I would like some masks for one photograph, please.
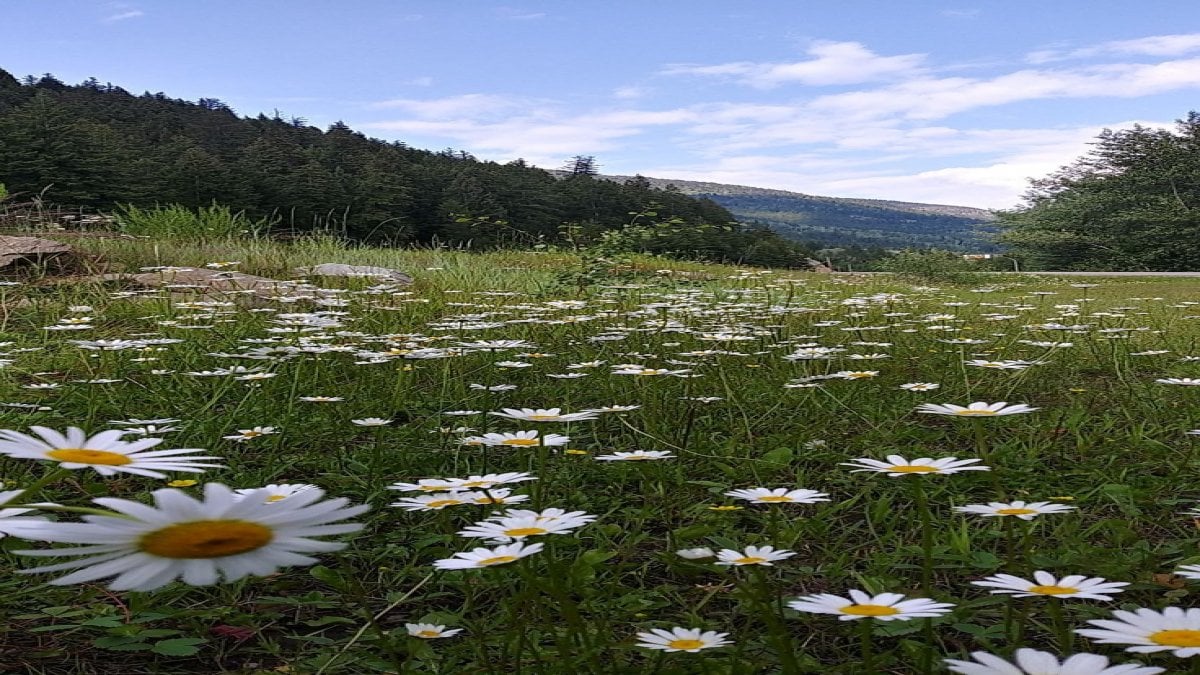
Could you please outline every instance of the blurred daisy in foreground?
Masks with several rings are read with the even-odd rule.
[[[196,456],[203,449],[179,449],[146,451],[164,440],[159,438],[146,438],[127,442],[119,439],[127,433],[123,430],[108,430],[90,437],[81,429],[71,426],[65,434],[45,427],[30,427],[37,437],[10,430],[0,430],[0,454],[19,459],[32,459],[58,462],[61,467],[67,469],[91,468],[103,476],[127,473],[155,478],[167,478],[163,471],[202,473],[204,469],[223,466],[216,463],[206,463],[201,460],[216,460],[221,458],[210,456]]]
[[[636,461],[659,460],[677,457],[668,451],[659,451],[637,450],[630,452],[614,452],[613,454],[596,456],[595,459],[599,461]]]
[[[210,586],[222,580],[230,582],[252,575],[263,576],[275,573],[281,567],[315,564],[318,560],[305,554],[341,550],[346,544],[319,540],[312,537],[355,532],[363,527],[358,523],[336,523],[365,513],[370,506],[349,506],[345,498],[321,501],[325,491],[313,487],[276,503],[268,503],[269,491],[262,489],[240,496],[224,485],[209,482],[200,501],[179,490],[167,488],[153,491],[154,506],[117,498],[94,498],[96,505],[118,512],[113,515],[85,515],[82,523],[48,522],[24,531],[21,537],[42,541],[78,544],[71,548],[17,551],[20,555],[44,557],[84,556],[77,560],[21,571],[22,574],[76,570],[49,583],[56,585],[84,583],[115,575],[111,590],[151,591],[178,579],[192,586]]]
[[[981,402],[974,402],[965,407],[952,404],[922,404],[915,410],[920,413],[953,416],[970,416],[974,417],[999,416],[1028,413],[1038,410],[1025,404],[1016,404],[1010,405],[1006,402],[991,403]]]
[[[723,493],[728,496],[749,501],[753,503],[788,503],[807,504],[830,501],[828,494],[808,489],[768,488],[757,487],[753,488],[736,489]]]
[[[827,594],[820,594],[801,597],[788,603],[790,608],[800,612],[834,614],[844,621],[870,618],[888,621],[940,616],[950,612],[954,604],[937,602],[924,598],[906,599],[902,594],[892,593],[884,593],[873,596],[858,590],[849,590],[850,598]]]
[[[1046,502],[1037,502],[1027,503],[1023,501],[1015,501],[1010,503],[990,502],[985,505],[970,505],[954,507],[954,511],[990,517],[1014,516],[1023,520],[1031,520],[1040,515],[1073,511],[1076,507]]]
[[[1128,664],[1110,667],[1108,657],[1095,654],[1075,654],[1060,663],[1059,659],[1053,654],[1026,648],[1016,650],[1014,663],[985,652],[972,652],[973,662],[946,658],[943,662],[951,672],[967,675],[1155,675],[1165,672],[1163,668],[1143,666],[1139,664]]]
[[[910,461],[899,455],[889,455],[886,462],[868,458],[862,458],[856,459],[851,462],[844,462],[840,465],[858,467],[851,472],[870,471],[884,473],[891,477],[896,477],[909,474],[951,474],[963,471],[988,471],[990,467],[973,465],[983,460],[977,459],[959,459],[955,457],[949,457],[936,459],[930,458],[919,458]]]
[[[660,650],[666,652],[685,652],[694,653],[705,649],[725,646],[732,643],[725,639],[730,634],[713,631],[702,631],[698,628],[687,628],[677,627],[670,630],[658,629],[653,629],[649,632],[641,632],[637,633],[638,642],[636,646],[648,649]]]
[[[1156,383],[1187,386],[1200,386],[1200,378],[1164,378],[1155,380]]]
[[[987,577],[980,581],[973,581],[971,585],[997,589],[990,592],[994,594],[1007,594],[1019,597],[1047,596],[1065,598],[1091,599],[1109,601],[1113,594],[1122,592],[1129,583],[1125,582],[1109,582],[1102,578],[1088,578],[1081,575],[1070,575],[1057,580],[1051,573],[1039,570],[1034,572],[1034,581],[1006,574],[999,574]]]
[[[1152,609],[1142,608],[1132,611],[1117,610],[1113,612],[1113,619],[1091,620],[1087,622],[1098,628],[1075,629],[1075,633],[1087,637],[1100,644],[1119,644],[1130,645],[1125,651],[1140,653],[1171,651],[1175,657],[1185,658],[1200,655],[1200,608],[1183,609],[1178,607],[1168,607],[1160,612]]]

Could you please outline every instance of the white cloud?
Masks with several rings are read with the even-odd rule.
[[[1181,56],[1200,51],[1200,33],[1188,33],[1151,36],[1127,40],[1111,41],[1076,49],[1068,49],[1061,47],[1053,47],[1032,52],[1025,57],[1028,62],[1037,64],[1072,59],[1092,58],[1112,55],[1123,56],[1151,56],[1166,57]]]
[[[108,16],[103,19],[102,22],[107,23],[113,23],[130,19],[141,17],[145,15],[143,11],[135,9],[127,9]]]
[[[857,42],[816,41],[805,52],[813,58],[802,61],[785,63],[736,62],[714,65],[675,64],[667,66],[662,72],[668,75],[684,75],[728,77],[748,85],[761,88],[772,88],[783,84],[794,83],[815,86],[854,84],[911,75],[920,71],[926,57],[923,53],[881,57]]]

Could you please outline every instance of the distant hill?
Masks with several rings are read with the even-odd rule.
[[[995,215],[987,210],[962,206],[915,203],[885,200],[825,197],[781,190],[707,182],[646,177],[651,186],[663,189],[673,186],[681,193],[691,196],[709,198],[724,207],[743,222],[765,224],[790,239],[834,245],[882,246],[886,248],[933,247],[955,250],[991,251],[998,249],[988,238]],[[633,176],[603,175],[598,178],[620,182],[637,179]]]

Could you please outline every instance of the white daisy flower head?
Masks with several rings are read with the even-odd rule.
[[[986,505],[978,504],[954,507],[954,511],[988,517],[1016,517],[1023,520],[1032,520],[1036,517],[1044,514],[1065,513],[1076,509],[1076,507],[1048,502],[1034,502],[1014,501],[1010,503],[990,502]]]
[[[455,553],[453,557],[436,561],[433,564],[436,569],[449,570],[486,568],[510,563],[539,552],[544,548],[544,544],[540,543],[528,544],[519,541],[513,543],[500,545],[493,548],[477,547],[468,552]]]
[[[592,411],[569,413],[562,413],[560,408],[542,409],[520,408],[522,409],[503,408],[501,412],[491,412],[490,415],[515,420],[541,422],[572,422],[596,419],[597,414]]]
[[[1108,658],[1101,655],[1085,653],[1075,654],[1060,662],[1059,658],[1053,654],[1028,648],[1021,648],[1015,651],[1015,660],[1011,662],[1000,657],[984,652],[972,652],[971,656],[974,662],[947,658],[943,662],[951,672],[963,675],[1156,675],[1166,671],[1162,668],[1130,664],[1111,666]]]
[[[981,402],[974,402],[965,407],[953,404],[922,404],[915,410],[920,413],[965,417],[980,417],[1001,416],[1028,413],[1038,410],[1025,404],[1016,404],[1010,405],[1006,402],[991,403]]]
[[[23,489],[7,491],[0,491],[0,538],[10,535],[21,536],[22,529],[46,521],[39,517],[20,517],[36,510],[32,507],[53,505],[49,504],[24,505],[8,508],[1,508],[6,504],[17,499],[24,493]]]
[[[950,474],[966,471],[988,471],[991,467],[976,465],[981,459],[961,459],[950,457],[936,459],[930,458],[919,458],[910,461],[899,455],[888,455],[887,462],[863,457],[849,462],[844,462],[840,465],[857,467],[851,472],[873,472],[886,473],[890,478],[914,474]]]
[[[1117,610],[1113,612],[1113,619],[1089,620],[1088,623],[1098,628],[1075,629],[1075,633],[1087,637],[1100,644],[1118,644],[1129,645],[1125,651],[1137,653],[1147,653],[1170,651],[1175,657],[1186,658],[1200,655],[1200,608],[1183,609],[1178,607],[1168,607],[1160,611],[1144,608],[1133,611]]]
[[[274,427],[268,426],[258,426],[248,429],[240,429],[234,434],[223,436],[222,439],[231,440],[241,443],[263,436],[276,434],[280,432]]]
[[[753,503],[786,503],[807,504],[830,501],[828,494],[808,489],[768,488],[756,487],[732,490],[723,493],[728,496],[749,501]]]
[[[749,546],[743,551],[724,549],[715,554],[719,561],[714,564],[725,566],[746,566],[750,565],[773,566],[773,562],[784,560],[797,554],[793,551],[787,550],[777,550],[772,546]]]
[[[518,517],[503,517],[497,520],[481,521],[458,532],[458,536],[469,538],[482,538],[505,543],[515,540],[522,540],[528,537],[552,534],[568,534],[589,523],[592,519],[580,518],[566,518],[545,519],[534,516],[522,516]]]
[[[386,426],[392,423],[393,420],[389,419],[373,417],[367,417],[369,418],[355,419],[351,420],[352,424],[362,427],[379,427]]]
[[[202,460],[219,460],[219,457],[194,455],[203,449],[177,449],[148,451],[148,449],[163,442],[162,438],[144,438],[132,441],[120,440],[127,433],[122,430],[108,430],[90,437],[81,429],[70,426],[65,434],[45,427],[33,426],[32,430],[37,437],[10,430],[0,430],[0,454],[19,459],[32,459],[58,462],[59,466],[66,469],[90,468],[105,477],[125,473],[155,478],[167,478],[163,471],[202,473],[205,468],[222,467],[220,463],[210,463]]]
[[[514,433],[488,433],[478,437],[469,437],[463,441],[476,441],[482,445],[506,447],[521,447],[558,446],[567,445],[570,441],[569,437],[557,434],[548,434],[542,435],[537,431],[519,431]]]
[[[1175,570],[1175,574],[1185,578],[1195,580],[1200,579],[1200,565],[1184,565]]]
[[[667,451],[636,450],[629,452],[615,452],[612,454],[595,456],[596,461],[649,461],[675,458],[676,456]]]
[[[716,555],[712,549],[707,547],[696,547],[698,548],[680,549],[675,552],[677,556],[689,560],[696,560],[714,557]]]
[[[274,503],[287,499],[307,490],[316,489],[317,486],[309,484],[271,484],[261,488],[235,489],[235,498],[240,499],[250,496],[263,497],[265,503]]]
[[[927,391],[932,391],[938,389],[941,385],[937,383],[929,383],[918,382],[914,383],[906,383],[899,386],[900,389],[908,391],[922,392]]]
[[[1156,383],[1183,386],[1200,386],[1200,378],[1163,378],[1154,380]]]
[[[436,511],[451,507],[466,505],[473,503],[470,496],[475,493],[467,492],[443,492],[402,498],[390,506],[402,508],[408,511]]]
[[[405,626],[407,632],[410,636],[423,639],[435,639],[452,637],[462,632],[464,629],[449,629],[444,625],[438,625],[426,623],[406,623]]]
[[[1125,582],[1109,582],[1100,577],[1090,578],[1080,575],[1071,575],[1058,579],[1049,573],[1041,570],[1035,571],[1033,581],[1007,574],[999,574],[987,577],[980,581],[973,581],[971,585],[996,589],[990,592],[994,594],[1007,594],[1016,597],[1027,597],[1044,596],[1064,598],[1091,599],[1107,601],[1112,600],[1112,594],[1122,592],[1129,583]]]
[[[72,561],[21,571],[26,574],[76,570],[49,583],[57,585],[84,583],[115,575],[109,589],[151,591],[178,579],[190,585],[201,586],[272,574],[282,567],[315,564],[318,560],[306,554],[341,550],[346,544],[319,540],[314,537],[354,532],[362,528],[362,524],[337,522],[366,513],[370,506],[349,506],[345,498],[323,500],[324,491],[315,487],[273,504],[267,502],[269,491],[262,489],[240,497],[224,484],[205,484],[202,499],[196,499],[179,490],[168,488],[153,491],[154,507],[119,498],[97,498],[93,502],[120,515],[84,515],[82,523],[50,522],[23,532],[25,538],[82,545],[72,548],[17,551],[21,555],[44,557],[80,556]]]
[[[950,612],[954,605],[949,603],[941,603],[925,598],[906,599],[902,594],[892,593],[884,593],[873,596],[859,590],[849,590],[850,598],[827,594],[820,594],[801,597],[788,603],[789,607],[797,611],[813,613],[837,614],[842,621],[870,618],[884,621],[903,620],[940,616]]]
[[[530,495],[519,494],[513,495],[511,488],[491,488],[486,490],[458,493],[462,498],[467,499],[471,503],[479,505],[515,504],[530,500]]]
[[[663,651],[668,653],[675,652],[682,652],[695,653],[705,649],[720,647],[732,644],[727,638],[729,634],[712,631],[703,631],[698,628],[689,628],[675,627],[670,630],[658,629],[653,629],[649,632],[641,632],[637,633],[638,642],[636,646],[643,648]]]

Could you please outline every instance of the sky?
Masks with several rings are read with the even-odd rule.
[[[20,77],[49,72],[71,84],[93,77],[136,93],[159,92],[181,99],[218,98],[246,117],[276,111],[323,128],[339,120],[370,136],[435,150],[449,147],[502,163],[518,158],[544,168],[560,168],[574,155],[594,155],[603,173],[732,183],[815,194],[1004,208],[1018,206],[1031,178],[1045,176],[1087,152],[1091,141],[1105,128],[1168,126],[1200,106],[1200,4],[1170,0],[603,0],[321,0],[125,0],[0,0],[6,30],[0,40],[0,67]]]

